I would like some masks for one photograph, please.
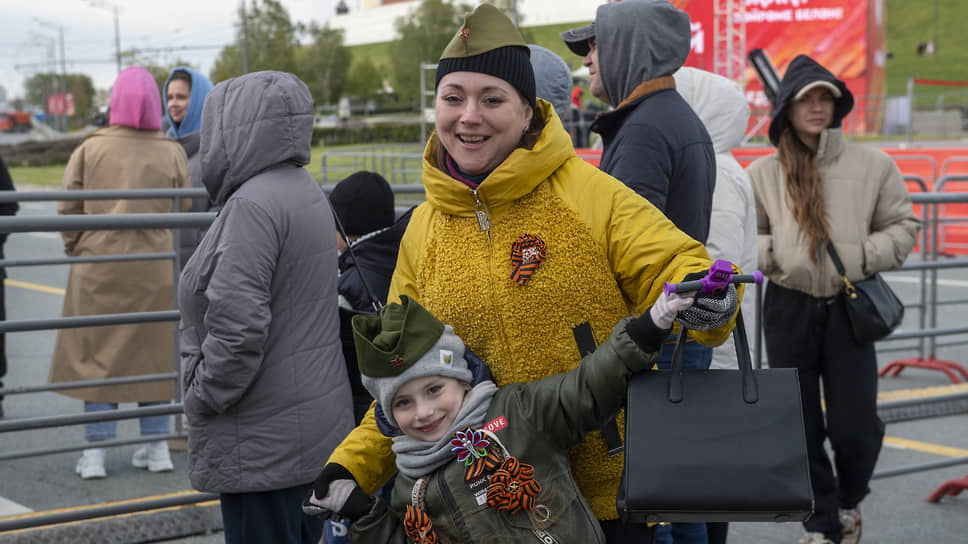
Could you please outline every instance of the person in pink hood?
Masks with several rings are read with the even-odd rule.
[[[181,146],[161,133],[161,101],[158,87],[147,69],[131,66],[120,73],[111,91],[109,126],[99,128],[85,138],[72,154],[61,182],[64,190],[167,189],[189,187],[186,156]],[[59,329],[48,381],[61,383],[173,372],[176,366],[173,322]],[[71,264],[62,315],[71,316],[172,310],[173,304],[173,266],[168,260],[80,263]],[[100,230],[62,232],[67,256],[83,256],[173,252],[172,233],[166,228],[110,231]],[[136,403],[146,406],[169,403],[175,394],[172,380],[65,390],[59,393],[84,401],[85,413],[117,409],[119,403]],[[159,437],[170,434],[170,416],[141,417],[139,426],[146,443],[133,453],[132,465],[154,472],[172,471],[173,466],[165,440]],[[121,199],[117,200],[60,201],[58,214],[115,214],[172,212],[171,199]],[[85,424],[85,438],[90,444],[76,465],[76,472],[82,479],[105,478],[105,449],[96,443],[116,438],[116,421],[105,421]]]

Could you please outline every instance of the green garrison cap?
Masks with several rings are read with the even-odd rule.
[[[413,379],[428,376],[444,376],[470,383],[473,377],[464,357],[464,343],[454,332],[451,326],[445,325],[413,299],[401,294],[401,302],[386,304],[376,316],[355,315],[352,324],[362,384],[384,408],[384,413],[392,425],[398,425],[392,416],[392,400],[399,388]]]
[[[394,303],[388,304],[382,308],[377,316],[357,315],[352,318],[352,325],[360,370],[362,374],[373,377],[392,377],[401,374],[429,350],[438,340],[444,331],[444,324],[438,320],[428,311],[408,296],[402,295],[400,304]]]
[[[500,47],[511,46],[528,47],[520,33],[507,16],[491,4],[482,4],[464,19],[464,23],[442,53],[440,59],[470,57],[482,54]]]
[[[520,33],[508,17],[491,4],[481,4],[469,15],[465,17],[464,23],[444,50],[439,61],[436,75],[435,90],[442,77],[451,72],[463,71],[484,73],[505,80],[521,93],[525,100],[534,108],[536,102],[534,74],[530,61],[530,51]]]

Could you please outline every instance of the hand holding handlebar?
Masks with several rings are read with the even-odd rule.
[[[724,260],[716,260],[710,268],[706,276],[699,280],[684,281],[677,283],[665,282],[664,287],[664,292],[667,296],[672,293],[682,293],[692,291],[699,291],[704,294],[721,294],[730,284],[751,283],[762,284],[764,276],[758,269],[751,274],[733,274],[731,262]]]

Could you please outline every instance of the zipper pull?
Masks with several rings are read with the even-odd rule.
[[[475,199],[474,210],[479,228],[479,232],[486,232],[490,233],[490,224],[487,209],[484,203],[479,197],[477,189],[472,189]]]

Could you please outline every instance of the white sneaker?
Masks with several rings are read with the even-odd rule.
[[[132,466],[139,468],[146,468],[151,472],[168,472],[174,469],[170,456],[168,446],[165,441],[157,441],[145,445],[134,452],[132,459]]]
[[[842,544],[857,544],[860,540],[862,532],[862,519],[859,509],[839,509],[839,519],[843,526],[843,537]]]
[[[104,463],[105,453],[105,449],[101,448],[96,448],[92,449],[85,449],[77,463],[75,471],[83,479],[102,479],[106,477],[106,473]]]
[[[811,533],[807,533],[799,539],[798,544],[833,544],[833,542],[825,537],[823,533],[817,532],[813,532]]]

